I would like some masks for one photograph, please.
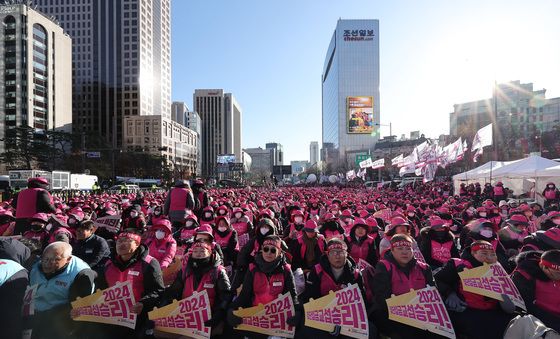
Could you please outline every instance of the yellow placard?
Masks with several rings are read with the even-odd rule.
[[[397,296],[393,296],[386,300],[389,314],[389,319],[404,324],[432,332],[452,339],[456,338],[454,330],[450,318],[440,295],[436,287],[429,286],[420,290],[411,290],[410,292]]]
[[[465,291],[489,297],[501,301],[503,301],[502,293],[508,295],[514,304],[516,306],[526,310],[525,304],[517,288],[503,267],[499,263],[489,264],[485,264],[479,267],[471,269],[466,269],[459,274],[463,288]]]
[[[305,322],[305,326],[314,328],[329,332],[333,331],[337,324],[341,327],[340,333],[347,336],[360,339],[368,338],[369,332],[369,325],[364,300],[357,283],[335,292],[330,291],[328,295],[322,297],[315,300],[311,298],[308,303],[304,304]]]
[[[160,308],[156,308],[148,314],[149,319],[155,322],[155,330],[168,333],[178,334],[197,339],[206,339],[210,338],[212,328],[204,326],[204,322],[211,318],[211,308],[207,292],[208,291],[204,290],[201,292],[195,292],[190,296],[179,301],[175,301],[167,306]]]
[[[272,336],[278,336],[288,338],[293,338],[295,334],[295,327],[289,326],[286,322],[289,318],[295,315],[295,311],[293,301],[290,293],[285,293],[272,301],[264,305],[263,304],[245,309],[241,308],[233,312],[236,316],[243,318],[243,323],[235,328],[241,330],[254,332]]]
[[[133,292],[130,281],[120,282],[115,285],[104,290],[99,290],[93,294],[83,298],[79,298],[75,301],[71,303],[72,307],[72,311],[75,315],[73,319],[76,321],[84,321],[108,324],[122,326],[134,329],[136,324],[137,315],[131,312],[132,308],[135,304]]]

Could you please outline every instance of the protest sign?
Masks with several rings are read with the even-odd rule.
[[[508,295],[514,304],[516,306],[526,310],[525,304],[517,288],[503,267],[498,262],[490,265],[486,264],[477,268],[467,269],[459,273],[464,290],[473,293],[485,296],[498,300],[503,301],[502,294]]]
[[[38,284],[36,284],[32,286],[28,286],[25,292],[23,300],[22,313],[23,317],[35,315],[34,314],[34,304],[35,294],[37,290],[38,286]]]
[[[120,222],[121,218],[121,215],[111,215],[99,218],[98,218],[94,221],[94,225],[98,228],[104,228],[113,233],[115,233],[119,231]]]
[[[305,326],[319,329],[328,332],[332,332],[336,324],[341,327],[340,334],[355,338],[362,339],[368,338],[369,330],[367,315],[363,298],[360,290],[357,284],[354,284],[335,292],[331,291],[327,295],[315,300],[311,299],[308,303],[304,305],[305,319]]]
[[[99,290],[93,294],[83,298],[79,298],[75,301],[71,303],[75,321],[84,321],[102,323],[122,326],[134,329],[136,324],[137,315],[130,311],[135,304],[135,302],[130,281],[125,282],[120,282],[104,290]]]
[[[169,266],[163,269],[162,270],[162,275],[164,283],[166,286],[172,284],[176,277],[178,272],[181,270],[182,266],[182,255],[178,254],[173,258],[173,259]]]
[[[392,212],[391,209],[385,208],[387,209],[382,209],[374,213],[373,216],[376,218],[380,218],[386,221],[388,221],[390,220],[392,216]]]
[[[205,339],[210,338],[212,328],[204,326],[204,322],[211,318],[211,309],[207,291],[203,290],[202,292],[195,292],[190,296],[179,301],[175,301],[171,304],[161,308],[156,308],[148,314],[149,319],[155,322],[155,330],[164,332],[177,334],[197,339]]]
[[[241,308],[233,313],[237,316],[243,318],[243,323],[235,328],[239,330],[249,331],[259,333],[270,336],[278,336],[288,338],[293,338],[295,334],[295,327],[290,326],[285,322],[295,314],[295,310],[291,294],[287,293],[281,295],[274,300],[264,305],[260,304],[256,306],[244,309]]]
[[[389,319],[401,323],[414,327],[426,330],[452,339],[456,338],[454,330],[451,321],[441,297],[436,288],[428,285],[425,289],[413,290],[409,292],[398,296],[394,296],[386,300],[389,314]]]
[[[357,268],[361,270],[360,271],[369,269],[373,269],[375,268],[366,261],[360,258],[357,263]]]

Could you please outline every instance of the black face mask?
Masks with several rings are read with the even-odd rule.
[[[205,267],[209,265],[210,263],[211,257],[206,257],[208,258],[200,258],[194,259],[196,258],[191,258],[190,260],[192,263],[192,267],[196,269],[197,268]]]

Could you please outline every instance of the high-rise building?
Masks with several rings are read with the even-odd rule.
[[[556,148],[551,142],[558,140],[556,130],[560,128],[560,98],[546,98],[546,89],[534,90],[533,83],[522,83],[518,80],[504,83],[496,84],[491,97],[474,101],[462,103],[454,105],[454,110],[450,114],[450,134],[468,139],[472,138],[477,130],[491,123],[493,127],[496,155],[499,159],[508,160],[516,159],[530,152],[541,152],[545,156],[552,156],[557,153]],[[556,139],[552,136],[556,133]],[[545,137],[550,134],[550,138]]]
[[[319,145],[317,141],[312,141],[310,144],[310,165],[312,166],[318,163],[319,161]]]
[[[0,20],[2,24],[0,39],[0,67],[3,76],[0,82],[0,140],[3,140],[8,129],[20,126],[29,126],[41,131],[56,129],[70,131],[72,127],[71,106],[72,108],[71,87],[72,71],[70,67],[72,43],[71,39],[57,23],[50,18],[24,4],[13,4],[11,5],[0,5]],[[4,152],[4,142],[0,142],[0,153]]]
[[[189,110],[187,106],[184,102],[173,102],[171,108],[171,119],[176,122],[184,126],[188,125],[187,124],[187,118],[188,110]]]
[[[230,154],[235,156],[237,163],[242,161],[241,149],[242,139],[242,110],[232,93],[224,93],[224,89],[197,89],[193,95],[193,101],[194,111],[200,115],[201,122],[202,150],[202,176],[212,176],[216,175],[215,169],[218,155],[223,155]]]
[[[322,137],[323,149],[332,149],[327,153],[335,156],[324,159],[333,166],[354,164],[356,154],[372,149],[378,139],[377,132],[380,119],[379,84],[379,20],[339,20],[327,50],[322,77]],[[329,147],[324,146],[329,143]]]
[[[271,151],[271,155],[272,163],[273,166],[283,165],[283,160],[284,156],[283,147],[281,144],[277,143],[265,143],[265,148]]]
[[[33,0],[41,12],[56,19],[73,40],[72,51],[73,89],[73,120],[75,129],[95,132],[116,146],[122,145],[123,118],[129,116],[162,115],[161,121],[171,120],[171,79],[170,0],[86,0],[74,1],[52,0]]]

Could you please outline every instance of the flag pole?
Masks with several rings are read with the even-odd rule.
[[[492,122],[492,136],[493,158],[496,159],[497,157],[497,146],[495,140],[495,135],[494,130],[497,120],[497,115],[498,117],[497,110],[497,81],[495,80],[493,92],[493,112],[494,118]],[[491,158],[490,175],[490,185],[492,182],[493,160]]]

